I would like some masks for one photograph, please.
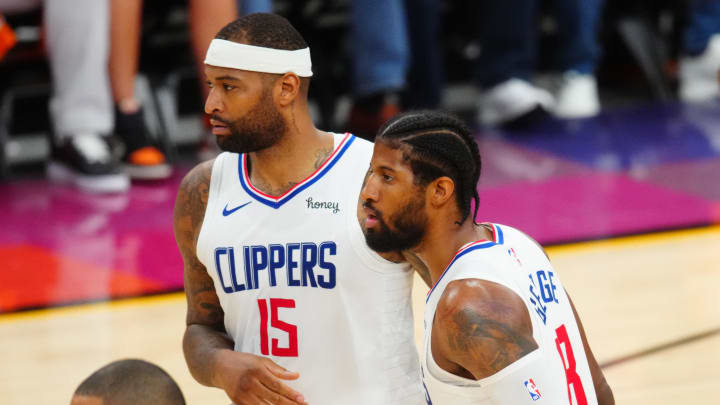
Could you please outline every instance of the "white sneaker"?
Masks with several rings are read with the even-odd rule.
[[[684,57],[680,59],[679,74],[679,95],[681,100],[687,102],[698,102],[709,101],[719,96],[720,92],[719,72],[720,70],[720,34],[716,34],[712,36],[704,53],[695,57]]]
[[[556,117],[564,119],[577,119],[593,117],[599,113],[600,109],[600,105],[596,80],[594,76],[590,74],[581,74],[574,71],[568,71],[562,75],[556,95],[557,104],[554,113]]]
[[[48,176],[52,181],[71,183],[84,190],[97,193],[114,193],[127,191],[130,185],[128,176],[122,172],[118,161],[113,155],[108,140],[98,134],[77,134],[65,138],[53,146],[52,156],[47,168]]]
[[[534,86],[530,83],[522,79],[512,78],[489,89],[481,93],[479,104],[479,121],[483,124],[489,126],[501,125],[522,117],[538,108],[541,108],[547,111],[552,111],[554,104],[554,98],[548,91]]]

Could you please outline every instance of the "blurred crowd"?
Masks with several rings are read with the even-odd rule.
[[[605,9],[615,3],[611,0],[517,0],[466,2],[445,2],[437,0],[335,0],[298,2],[262,0],[156,0],[144,5],[142,0],[0,0],[0,74],[12,58],[14,39],[12,17],[41,10],[44,46],[51,72],[52,94],[49,103],[52,139],[48,176],[55,181],[68,181],[85,190],[97,192],[121,192],[130,188],[130,179],[165,179],[173,173],[165,145],[149,132],[142,102],[136,93],[145,11],[157,12],[178,5],[187,8],[188,52],[193,55],[198,79],[198,98],[206,94],[202,64],[207,46],[218,29],[242,14],[274,11],[284,13],[297,26],[320,34],[308,34],[316,76],[310,96],[319,99],[321,115],[332,114],[337,107],[335,98],[345,89],[353,101],[340,128],[371,139],[382,123],[405,108],[441,108],[449,71],[471,70],[478,126],[510,126],[546,115],[561,119],[582,119],[597,115],[601,109],[596,73],[604,45],[598,41]],[[717,98],[720,63],[720,0],[691,0],[673,3],[679,35],[676,57],[677,97],[684,102],[702,102]],[[469,36],[460,53],[466,56],[463,67],[449,65],[458,61],[448,57],[448,31]],[[343,39],[328,35],[342,13]],[[648,42],[635,41],[635,50],[642,65]],[[636,1],[635,11],[656,7],[665,2]],[[553,32],[550,48],[541,46],[543,32]],[[461,11],[450,25],[444,14]],[[538,66],[545,67],[542,80],[538,81]],[[327,116],[322,119],[327,126],[332,122]]]

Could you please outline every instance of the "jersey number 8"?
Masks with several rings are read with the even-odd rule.
[[[577,373],[576,368],[576,361],[568,334],[564,324],[556,329],[556,345],[564,366],[568,388],[569,403],[573,405],[571,390],[571,385],[578,405],[586,405],[588,404],[583,386],[580,377]]]

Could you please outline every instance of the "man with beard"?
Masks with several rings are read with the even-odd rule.
[[[388,121],[378,133],[370,166],[361,194],[362,209],[360,219],[367,244],[378,252],[400,251],[432,287],[426,301],[424,346],[421,351],[421,363],[427,403],[437,405],[490,404],[528,404],[544,398],[543,404],[614,404],[613,395],[589,347],[579,318],[547,256],[537,243],[522,232],[504,225],[475,222],[479,198],[476,188],[481,169],[480,154],[468,128],[456,118],[439,112],[420,111],[403,114]]]
[[[205,71],[210,90],[206,106],[219,146],[227,152],[193,169],[182,182],[175,207],[174,222],[176,239],[183,257],[188,308],[183,346],[187,364],[194,378],[202,384],[222,388],[236,404],[415,404],[424,403],[413,334],[410,291],[413,271],[407,266],[386,261],[366,247],[357,218],[357,202],[363,175],[372,154],[372,144],[349,134],[334,134],[316,130],[309,113],[307,98],[311,68],[309,49],[301,35],[284,18],[270,14],[250,14],[225,26],[208,47]]]

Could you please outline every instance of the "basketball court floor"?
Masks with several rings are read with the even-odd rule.
[[[720,103],[692,106],[654,105],[607,112],[594,119],[571,122],[548,122],[530,132],[486,132],[477,134],[483,157],[483,173],[479,186],[481,201],[479,219],[520,227],[544,244],[581,316],[592,347],[607,376],[618,404],[715,404],[720,373],[720,307],[716,300],[720,277]],[[41,179],[24,179],[0,184],[0,373],[0,404],[67,404],[75,388],[90,372],[111,361],[128,357],[145,359],[161,365],[179,382],[189,404],[228,404],[223,392],[198,385],[187,372],[181,349],[185,304],[182,288],[182,264],[172,236],[172,206],[179,181],[192,163],[178,164],[174,177],[166,182],[134,185],[128,194],[109,196],[88,195]],[[416,313],[420,314],[427,287],[416,279],[413,295]],[[420,315],[415,320],[417,332],[422,322]]]

